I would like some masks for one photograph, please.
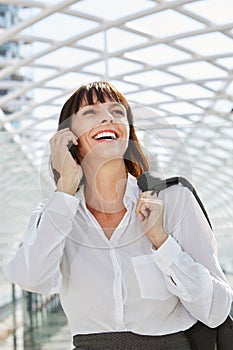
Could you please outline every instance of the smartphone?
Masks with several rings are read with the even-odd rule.
[[[78,164],[80,164],[79,160],[77,156],[77,150],[75,150],[75,146],[72,141],[70,141],[67,146],[68,146],[69,151],[74,159]]]

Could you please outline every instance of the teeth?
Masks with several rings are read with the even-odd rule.
[[[103,138],[107,138],[116,139],[116,134],[113,132],[101,132],[94,136],[94,139],[99,140],[97,139]]]

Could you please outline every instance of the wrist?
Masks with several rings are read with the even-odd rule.
[[[66,193],[70,195],[74,196],[77,190],[77,188],[78,187],[74,186],[67,185],[65,181],[63,181],[62,177],[60,177],[57,183],[57,186],[56,191]]]
[[[152,231],[147,234],[149,235],[147,235],[151,242],[154,248],[157,249],[167,240],[168,236],[168,234],[163,230],[159,231],[153,230]]]

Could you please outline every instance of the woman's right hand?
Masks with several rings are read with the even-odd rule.
[[[68,145],[71,141],[74,145],[78,145],[77,137],[75,135],[68,127],[57,132],[50,140],[51,154],[52,167],[58,172],[60,176],[57,185],[57,191],[64,192],[73,195],[75,195],[76,192],[83,174],[81,166],[76,162],[69,151]]]

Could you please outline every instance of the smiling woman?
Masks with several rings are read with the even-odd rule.
[[[102,103],[97,102],[92,106],[82,106],[76,115],[72,117],[72,124],[71,129],[78,139],[78,145],[79,155],[82,159],[88,155],[96,156],[100,159],[105,156],[107,162],[118,159],[118,161],[122,160],[128,146],[129,132],[129,125],[127,119],[127,112],[123,105],[119,103],[112,102],[106,98],[106,102]]]
[[[123,140],[128,143],[123,157],[127,171],[137,178],[145,171],[149,168],[148,162],[141,148],[135,131],[132,110],[124,96],[113,86],[109,83],[100,81],[81,86],[68,100],[63,107],[59,119],[59,130],[69,127],[79,139],[79,146],[75,145],[73,150],[77,161],[79,162],[81,157],[80,150],[83,146],[82,140],[85,136],[86,131],[91,133],[91,138],[93,138],[95,131],[97,127],[96,133],[106,131],[115,132],[118,143]],[[121,129],[121,139],[119,141],[119,133]],[[57,173],[55,172],[55,178],[57,181]],[[95,150],[100,150],[97,146]],[[115,127],[118,126],[119,130]],[[125,129],[124,133],[122,129]]]
[[[28,232],[14,259],[4,268],[6,278],[27,290],[48,294],[59,293],[62,305],[68,319],[75,350],[128,350],[133,349],[190,350],[191,346],[184,332],[200,320],[210,327],[215,327],[224,321],[230,310],[232,299],[232,292],[218,262],[213,234],[199,206],[189,190],[177,185],[160,191],[159,196],[148,192],[141,193],[137,183],[138,177],[150,168],[136,136],[131,108],[123,95],[107,82],[101,81],[82,86],[66,102],[61,112],[58,130],[51,140],[51,160],[57,189],[50,199],[36,210],[31,219]]]

